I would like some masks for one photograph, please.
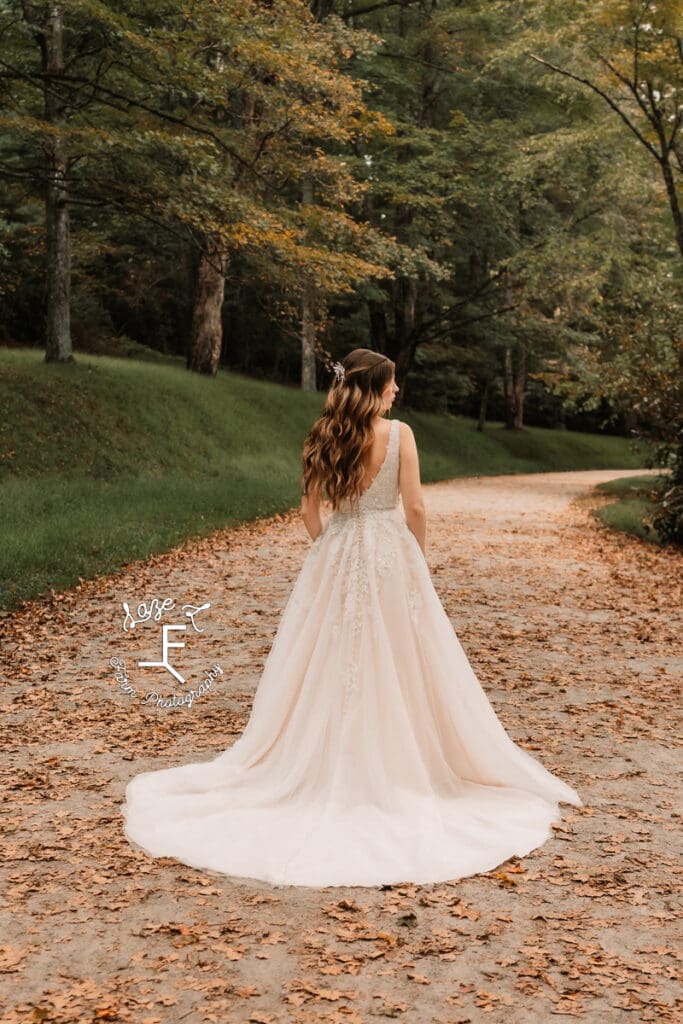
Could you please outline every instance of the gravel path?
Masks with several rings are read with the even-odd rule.
[[[533,1024],[556,1020],[673,1022],[683,1011],[680,987],[680,787],[681,597],[682,555],[608,532],[589,512],[606,498],[590,495],[593,484],[634,471],[560,473],[459,480],[426,486],[429,563],[435,585],[487,693],[509,734],[580,791],[585,808],[562,807],[562,821],[543,848],[482,875],[451,883],[344,889],[279,888],[199,871],[133,850],[123,834],[119,807],[127,780],[139,771],[214,756],[240,735],[283,606],[310,542],[296,512],[219,533],[43,602],[34,602],[4,622],[0,670],[5,684],[2,943],[0,947],[0,1008],[7,1023],[37,1021],[217,1022],[363,1024],[386,1016],[414,1024],[467,1024],[480,1021]],[[124,633],[123,603],[173,599],[175,622],[182,621],[181,605],[211,603],[181,635],[187,647],[176,657],[188,681],[213,680],[191,707],[152,707],[142,703],[159,670],[138,668],[135,661],[155,658],[161,624],[152,620]],[[115,680],[110,658],[125,658],[134,695]],[[179,683],[158,691],[164,699],[187,692]]]

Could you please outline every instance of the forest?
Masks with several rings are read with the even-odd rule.
[[[683,3],[679,0],[518,0],[154,0],[49,4],[0,0],[0,345],[44,348],[46,362],[70,363],[82,352],[134,357],[181,356],[188,371],[211,377],[223,369],[312,391],[327,389],[332,362],[356,346],[374,348],[395,360],[402,408],[474,416],[481,431],[495,418],[513,432],[528,424],[623,433],[650,441],[654,464],[673,471],[660,502],[659,530],[665,540],[683,538],[683,211]]]

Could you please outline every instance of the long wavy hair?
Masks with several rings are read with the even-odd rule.
[[[335,510],[344,498],[354,502],[360,497],[365,468],[363,458],[371,447],[373,436],[372,419],[386,411],[380,395],[394,375],[395,363],[387,357],[369,349],[359,348],[349,353],[341,362],[345,372],[343,380],[336,380],[330,387],[322,413],[313,425],[305,441],[302,458],[303,470],[301,479],[302,495],[309,495],[314,492],[326,495]]]

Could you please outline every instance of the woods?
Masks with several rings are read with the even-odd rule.
[[[372,347],[396,360],[401,406],[477,416],[481,430],[492,415],[514,431],[527,422],[662,435],[639,396],[644,358],[664,389],[648,402],[674,389],[681,362],[683,6],[680,1],[553,4],[423,0],[369,3],[233,0],[191,3],[1,2],[0,7],[0,190],[1,342],[43,346],[48,360],[68,362],[76,350],[125,354],[133,344],[184,357],[188,369],[212,377],[222,367],[312,390],[328,386],[330,363],[356,345]],[[681,479],[681,415],[668,419],[665,461]]]

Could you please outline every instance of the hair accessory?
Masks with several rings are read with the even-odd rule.
[[[332,369],[335,374],[336,383],[340,383],[344,381],[345,375],[345,369],[341,363],[338,361],[332,365]]]

